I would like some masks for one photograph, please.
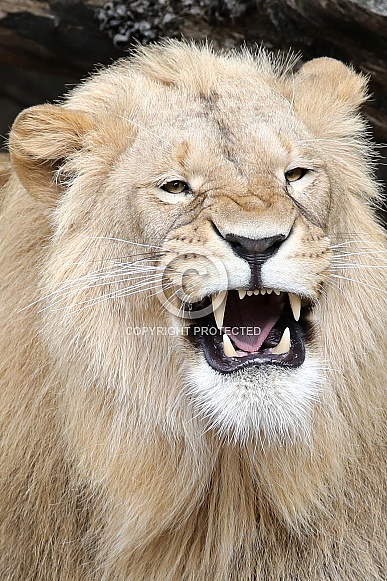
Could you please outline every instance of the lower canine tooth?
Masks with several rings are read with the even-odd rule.
[[[237,355],[233,345],[230,339],[227,335],[223,334],[223,347],[225,356],[230,357],[236,357]]]
[[[215,321],[219,330],[222,328],[223,324],[224,314],[227,300],[227,296],[228,292],[226,289],[225,291],[221,291],[218,295],[212,295],[212,304]]]
[[[301,309],[301,300],[299,296],[293,293],[288,292],[288,295],[294,318],[297,321],[299,321]]]
[[[284,331],[281,339],[277,346],[276,346],[270,351],[274,354],[281,354],[286,353],[289,351],[290,347],[290,331],[288,327]]]

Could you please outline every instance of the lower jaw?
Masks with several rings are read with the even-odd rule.
[[[232,357],[228,357],[224,355],[222,338],[221,334],[210,320],[202,321],[200,325],[191,326],[190,331],[190,338],[193,343],[202,350],[208,364],[215,370],[223,374],[230,374],[250,367],[268,365],[286,368],[298,368],[304,363],[305,357],[305,346],[303,333],[301,325],[293,320],[289,322],[285,320],[283,324],[291,329],[291,344],[288,352],[280,354],[273,354],[271,348],[262,348],[257,352],[249,354],[245,356]]]

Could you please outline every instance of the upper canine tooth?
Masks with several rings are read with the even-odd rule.
[[[227,296],[228,292],[227,290],[219,292],[217,295],[212,295],[212,302],[213,310],[215,321],[219,330],[223,327],[224,314],[227,300]]]
[[[299,296],[293,293],[288,293],[290,303],[294,318],[297,321],[299,321],[301,309],[301,300]]]
[[[246,290],[240,289],[239,291],[238,289],[239,298],[242,299],[246,296]]]
[[[274,354],[281,354],[286,353],[289,351],[290,347],[290,331],[288,327],[284,330],[281,340],[280,340],[279,344],[270,350]]]
[[[223,347],[225,356],[230,357],[235,357],[238,355],[237,354],[228,335],[224,334],[223,337]]]

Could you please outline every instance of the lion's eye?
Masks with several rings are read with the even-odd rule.
[[[307,173],[307,169],[303,168],[293,168],[285,173],[285,178],[287,182],[292,182],[300,180]]]
[[[187,183],[181,180],[172,180],[174,181],[167,182],[162,185],[161,186],[162,189],[168,192],[173,194],[177,194],[184,193],[189,191],[189,187]]]

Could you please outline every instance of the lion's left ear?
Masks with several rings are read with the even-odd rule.
[[[288,98],[293,100],[294,109],[312,130],[316,136],[335,137],[344,137],[352,132],[356,112],[360,106],[367,98],[367,79],[364,75],[356,73],[353,69],[332,58],[323,57],[312,60],[304,64],[292,80],[292,88],[288,87]]]
[[[82,112],[69,110],[59,106],[49,105],[42,105],[29,108],[20,113],[13,124],[9,138],[9,146],[12,164],[21,182],[27,191],[33,195],[50,202],[55,202],[61,187],[55,182],[55,172],[67,157],[81,148],[84,134],[93,126],[92,120]]]

